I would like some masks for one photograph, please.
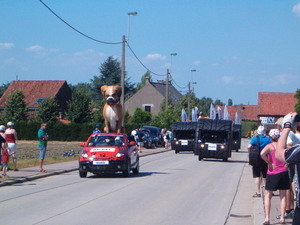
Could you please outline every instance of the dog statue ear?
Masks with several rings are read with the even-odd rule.
[[[120,86],[116,86],[117,94],[118,92],[118,97],[120,98],[122,94],[122,87]]]
[[[102,85],[100,89],[103,96],[105,95],[105,91],[107,87],[107,85],[103,85],[103,87]]]

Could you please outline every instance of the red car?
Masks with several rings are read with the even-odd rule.
[[[125,177],[130,177],[130,171],[132,170],[134,175],[139,173],[139,156],[138,149],[134,141],[129,142],[126,134],[104,133],[96,133],[91,135],[86,142],[79,143],[83,148],[82,152],[79,158],[79,175],[81,178],[86,177],[88,172],[96,174],[113,172],[114,173],[121,171]]]

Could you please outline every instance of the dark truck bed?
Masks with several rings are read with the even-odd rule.
[[[242,128],[241,124],[233,124],[233,129],[232,146],[232,150],[236,150],[237,153],[241,147],[241,144]]]
[[[228,161],[228,158],[231,157],[232,143],[232,137],[233,125],[231,120],[221,120],[203,119],[199,119],[198,121],[196,135],[197,133],[196,140],[195,151],[195,155],[198,155],[198,159],[201,160],[204,158],[210,158],[223,159],[223,161]]]
[[[193,151],[194,153],[195,147],[195,142],[197,127],[198,122],[176,122],[172,124],[173,141],[172,139],[171,143],[172,149],[174,149],[176,154],[180,152],[181,151]]]

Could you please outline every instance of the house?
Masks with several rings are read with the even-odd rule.
[[[59,105],[63,113],[67,108],[67,103],[72,97],[72,93],[70,88],[65,80],[13,80],[0,99],[0,111],[4,110],[6,102],[7,102],[9,95],[18,90],[19,90],[23,93],[25,97],[24,99],[27,105],[30,114],[34,114],[34,111],[38,109],[38,104],[42,102],[45,98],[52,97],[56,97]]]
[[[144,111],[148,111],[152,113],[152,115],[157,115],[160,111],[160,107],[164,100],[165,100],[166,92],[166,86],[167,86],[165,82],[161,80],[156,83],[148,81],[150,80],[147,77],[145,86],[144,86],[136,93],[126,101],[124,105],[125,111],[126,113],[126,111],[130,114],[128,115],[133,115],[136,108],[140,108]],[[175,102],[179,101],[182,95],[169,81],[168,89],[170,98]]]
[[[244,105],[242,104],[234,106],[228,106],[228,110],[232,121],[236,120],[235,119],[235,113],[238,113],[242,121],[256,121],[261,123],[265,125],[270,125],[275,124],[278,118],[285,116],[287,113],[295,111],[295,104],[299,101],[294,97],[295,93],[270,92],[258,92],[258,105]],[[224,112],[224,108],[225,107],[221,106],[222,111]]]

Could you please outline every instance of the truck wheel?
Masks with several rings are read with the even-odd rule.
[[[129,177],[130,175],[130,159],[128,159],[127,165],[125,170],[123,172],[123,176],[125,177]]]
[[[204,159],[201,157],[200,158],[200,154],[198,158],[199,162],[200,161]]]
[[[223,158],[223,162],[228,162],[228,158]]]
[[[178,154],[179,152],[179,150],[175,150],[175,154]]]
[[[139,161],[138,161],[135,169],[131,170],[133,171],[133,174],[139,174]]]
[[[238,150],[237,148],[236,152],[240,151]]]
[[[80,178],[86,178],[87,176],[87,172],[83,172],[79,170],[79,174]]]

